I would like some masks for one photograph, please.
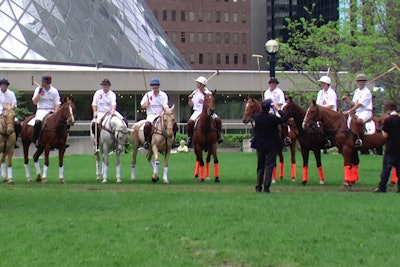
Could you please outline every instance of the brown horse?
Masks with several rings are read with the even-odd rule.
[[[13,175],[12,162],[12,158],[14,153],[14,149],[16,141],[16,134],[14,130],[14,126],[15,114],[14,110],[5,109],[7,110],[4,110],[0,119],[0,153],[2,154],[1,159],[1,174],[3,182],[8,182],[8,184],[14,184]],[[7,168],[5,161],[7,155]]]
[[[344,186],[349,187],[355,183],[359,178],[358,171],[358,165],[359,161],[358,154],[358,150],[355,148],[356,130],[355,120],[351,121],[350,130],[347,124],[348,117],[340,113],[321,106],[316,105],[314,100],[313,100],[305,115],[303,123],[303,128],[306,129],[315,122],[318,127],[317,131],[321,131],[330,138],[334,140],[335,144],[340,150],[344,160]],[[364,135],[363,140],[363,148],[370,149],[380,147],[385,143],[385,139],[381,133],[376,132],[369,135]]]
[[[306,111],[290,98],[286,102],[286,104],[283,109],[283,111],[288,117],[294,119],[290,121],[289,125],[292,131],[295,135],[300,145],[303,162],[302,177],[302,184],[306,185],[308,178],[308,168],[309,152],[313,151],[316,162],[318,172],[321,186],[325,183],[325,178],[322,166],[321,157],[321,150],[324,146],[327,140],[326,136],[319,132],[311,131],[306,130],[302,128],[302,124],[306,113]]]
[[[57,149],[59,150],[59,179],[60,183],[64,183],[64,170],[63,159],[66,148],[66,142],[70,126],[74,125],[75,119],[75,112],[74,97],[67,97],[63,99],[63,103],[57,112],[51,113],[49,114],[43,119],[41,131],[39,138],[41,144],[33,155],[34,165],[36,169],[36,181],[42,181],[45,185],[47,182],[47,176],[49,164],[49,156],[50,150]],[[33,142],[34,132],[33,126],[28,125],[29,121],[35,116],[31,115],[22,122],[21,139],[23,147],[25,169],[27,181],[31,182],[31,176],[28,156],[30,144]],[[38,159],[44,150],[45,154],[45,159],[43,169],[43,175],[41,175],[41,171]]]
[[[164,111],[154,122],[153,132],[151,142],[151,148],[147,154],[147,159],[153,172],[152,179],[154,183],[159,180],[158,169],[160,162],[159,157],[159,153],[164,153],[164,165],[163,180],[165,184],[169,183],[168,174],[168,165],[171,149],[174,142],[174,133],[173,129],[175,122],[174,109],[174,105],[170,108],[166,108]],[[143,127],[147,120],[143,120],[136,123],[132,126],[131,136],[132,146],[132,163],[131,180],[136,182],[136,159],[139,146],[144,143],[144,138]],[[154,153],[154,161],[151,160]]]
[[[197,181],[200,173],[201,182],[204,182],[205,179],[209,179],[210,175],[210,168],[209,164],[212,156],[214,161],[214,172],[215,182],[220,183],[219,174],[219,164],[217,154],[217,144],[218,138],[217,129],[213,117],[215,110],[215,97],[216,89],[210,94],[204,94],[204,98],[203,107],[202,111],[195,123],[193,135],[193,142],[194,152],[196,156],[196,164],[194,173],[196,182]],[[206,171],[204,174],[204,168],[203,151],[207,151],[206,164]]]
[[[291,154],[291,165],[292,163],[291,175],[292,181],[295,181],[296,175],[296,162],[295,158],[296,142],[296,137],[293,132],[289,129],[287,124],[282,124],[281,130],[281,134],[284,144],[290,146]],[[246,124],[250,122],[254,129],[253,118],[254,114],[261,112],[262,108],[261,107],[261,103],[253,97],[249,97],[246,103],[244,113],[242,118],[242,122]],[[283,154],[281,149],[278,152],[280,171],[280,179],[282,180],[284,176],[284,159]],[[276,166],[273,171],[273,183],[276,179]]]

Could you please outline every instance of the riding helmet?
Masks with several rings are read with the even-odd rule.
[[[325,83],[330,85],[331,83],[331,79],[327,76],[321,76],[319,80],[317,81]]]
[[[199,77],[195,79],[195,81],[200,83],[204,85],[206,85],[207,81],[207,79],[203,76],[199,76]]]
[[[367,81],[367,78],[365,74],[361,73],[362,74],[358,74],[356,77],[356,81]]]
[[[150,86],[155,85],[160,85],[160,80],[156,77],[155,77],[151,80],[150,85]]]
[[[106,85],[111,86],[111,82],[107,79],[104,79],[101,83],[100,85]]]
[[[9,85],[8,79],[7,78],[3,78],[1,79],[0,80],[0,84],[5,84]]]
[[[53,82],[52,81],[52,79],[51,75],[46,75],[42,76],[42,82],[49,83]]]
[[[279,84],[279,80],[278,82],[277,78],[273,77],[270,77],[269,82],[268,80],[268,84],[273,83]]]

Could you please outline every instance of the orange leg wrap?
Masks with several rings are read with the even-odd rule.
[[[276,165],[273,169],[272,175],[272,179],[275,180],[276,180]]]
[[[214,174],[215,178],[219,177],[219,164],[218,163],[214,163]]]
[[[344,181],[349,183],[352,184],[353,182],[351,167],[352,166],[346,165],[348,166],[344,166]]]
[[[319,167],[318,168],[318,172],[320,180],[324,180],[325,178],[322,166],[321,166]]]
[[[302,173],[302,181],[308,181],[308,166],[303,166]]]
[[[199,166],[200,176],[201,180],[204,180],[205,176],[204,170],[204,166]]]
[[[195,176],[198,176],[199,172],[199,170],[200,162],[198,161],[196,161],[194,173]]]
[[[210,166],[209,162],[206,162],[206,177],[210,177]]]
[[[352,170],[353,178],[354,182],[358,181],[359,177],[359,166],[357,165],[353,165],[351,169]]]
[[[295,179],[296,175],[296,163],[292,163],[291,172],[291,178],[294,179]]]
[[[396,168],[392,167],[392,177],[391,182],[392,184],[396,184],[398,182],[397,171],[396,173]]]
[[[282,180],[284,176],[284,163],[283,162],[279,162],[280,172],[280,179]]]

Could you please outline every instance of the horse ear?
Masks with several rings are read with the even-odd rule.
[[[212,92],[213,95],[215,95],[217,91],[215,88]]]
[[[316,105],[315,99],[313,98],[311,102],[313,104],[311,105]]]
[[[174,110],[175,104],[173,104],[173,105],[170,109],[172,112]]]

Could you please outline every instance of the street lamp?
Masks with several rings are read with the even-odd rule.
[[[268,40],[265,44],[265,49],[269,57],[270,69],[270,77],[275,77],[275,70],[276,54],[279,50],[279,44],[276,40],[272,39],[270,40]]]

